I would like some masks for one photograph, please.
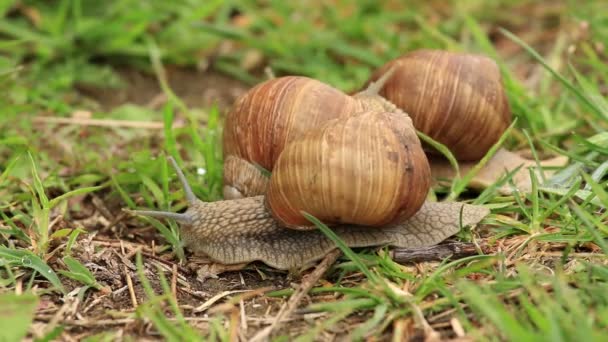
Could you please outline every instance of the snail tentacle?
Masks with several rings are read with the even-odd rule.
[[[124,210],[130,213],[135,215],[151,217],[160,218],[169,218],[181,223],[187,223],[185,224],[191,223],[192,217],[187,213],[178,213],[163,211],[141,210]]]
[[[369,83],[369,84],[365,89],[360,92],[355,95],[357,96],[378,96],[380,92],[385,85],[388,81],[394,74],[396,70],[396,67],[391,67],[378,79]]]
[[[177,213],[165,211],[137,210],[124,210],[135,215],[159,218],[168,218],[184,224],[192,224],[195,217],[190,209],[183,213]],[[194,206],[195,204],[204,203],[195,196],[183,172],[173,157],[169,155],[168,159],[175,171],[181,184],[189,206]]]
[[[183,172],[179,166],[178,165],[175,159],[171,156],[169,156],[168,159],[172,165],[176,172],[176,173],[184,191],[186,199],[187,200],[189,204],[193,204],[199,201],[199,200],[194,194],[191,187],[188,182]]]

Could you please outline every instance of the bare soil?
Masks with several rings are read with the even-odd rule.
[[[209,107],[215,104],[224,109],[229,108],[238,97],[249,88],[241,82],[230,78],[214,71],[200,71],[188,68],[169,66],[166,71],[168,81],[173,91],[190,107]],[[122,67],[116,70],[126,85],[118,89],[112,88],[101,88],[82,84],[77,87],[82,94],[91,98],[98,102],[104,110],[110,110],[115,107],[128,103],[140,105],[152,105],[162,97],[162,91],[155,75],[146,73],[135,69]]]

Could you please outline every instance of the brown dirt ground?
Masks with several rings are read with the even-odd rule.
[[[200,107],[204,108],[216,104],[221,108],[229,108],[237,97],[246,91],[248,87],[240,82],[213,71],[198,71],[187,68],[169,66],[166,70],[168,81],[173,91],[190,107]],[[121,79],[127,84],[119,89],[103,88],[81,85],[77,87],[82,94],[95,100],[105,111],[127,103],[142,105],[152,105],[163,98],[161,89],[154,75],[124,67],[117,69]]]

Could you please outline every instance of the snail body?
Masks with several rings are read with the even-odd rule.
[[[134,214],[153,217],[173,219],[180,223],[181,235],[184,245],[196,254],[202,254],[221,264],[238,264],[260,261],[278,269],[296,269],[322,258],[328,252],[336,248],[333,242],[318,230],[294,230],[285,228],[278,223],[266,207],[264,196],[259,196],[212,202],[203,202],[195,197],[185,177],[173,159],[170,158],[183,187],[189,205],[187,210],[183,213],[156,211],[133,211]],[[476,224],[490,213],[486,207],[455,202],[445,203],[427,202],[411,217],[401,222],[371,229],[364,226],[343,224],[333,225],[332,230],[350,247],[380,246],[384,245],[413,248],[434,245],[459,231],[462,227]]]
[[[322,257],[335,247],[334,243],[320,231],[300,219],[301,209],[331,225],[331,229],[350,247],[384,246],[419,247],[433,245],[458,232],[462,226],[475,224],[489,213],[488,208],[461,203],[434,203],[425,201],[430,185],[429,165],[412,125],[405,114],[374,110],[367,110],[351,116],[329,120],[317,130],[306,132],[285,147],[273,169],[266,195],[207,203],[197,199],[175,161],[170,159],[183,186],[190,207],[183,213],[136,210],[135,214],[174,219],[180,223],[184,245],[196,253],[203,254],[222,264],[238,264],[259,260],[278,269],[291,269],[304,266]],[[249,163],[238,157],[230,160],[232,167],[245,166],[248,173],[256,177],[260,173]]]
[[[202,253],[223,264],[245,263],[260,260],[273,267],[287,269],[303,266],[322,257],[336,246],[323,233],[311,226],[300,212],[305,211],[331,226],[334,232],[350,247],[382,246],[421,247],[436,244],[459,231],[461,227],[476,224],[490,213],[486,207],[455,202],[436,203],[425,200],[430,187],[430,167],[409,115],[377,94],[394,73],[390,67],[384,75],[362,92],[349,96],[320,82],[302,77],[285,77],[264,82],[240,98],[226,118],[224,134],[224,192],[226,200],[207,204],[195,198],[183,174],[172,159],[190,205],[185,213],[136,211],[137,214],[174,219],[181,223],[184,245],[196,253]],[[269,180],[259,168],[273,171]]]

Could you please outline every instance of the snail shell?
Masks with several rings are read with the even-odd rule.
[[[492,145],[496,143],[511,123],[511,112],[504,89],[499,68],[493,60],[485,56],[436,50],[418,50],[386,63],[373,74],[369,81],[377,80],[389,69],[393,70],[393,74],[379,91],[381,95],[411,116],[415,127],[435,140],[447,146],[457,159],[464,161],[478,160],[484,156]]]
[[[287,76],[269,80],[257,85],[237,100],[231,111],[227,114],[224,126],[223,153],[226,158],[237,157],[254,164],[266,170],[272,170],[278,157],[286,145],[306,132],[315,128],[332,119],[347,117],[365,110],[374,109],[378,110],[399,111],[394,105],[377,95],[377,91],[386,77],[373,84],[365,90],[352,96],[319,81],[310,78],[298,76]],[[234,163],[224,167],[225,198],[234,198],[263,194],[252,190],[262,188],[264,185],[250,183],[259,181],[259,177],[253,175],[247,171],[243,174],[236,174],[233,165],[240,163],[233,159]],[[251,185],[246,194],[238,185],[245,183]]]
[[[266,203],[274,218],[284,226],[296,229],[305,229],[311,224],[301,213],[301,209],[327,223],[354,224],[375,227],[403,221],[413,216],[421,207],[429,191],[431,180],[429,164],[410,119],[405,114],[373,110],[368,110],[361,113],[329,121],[288,144],[278,158],[272,173],[266,197]]]

